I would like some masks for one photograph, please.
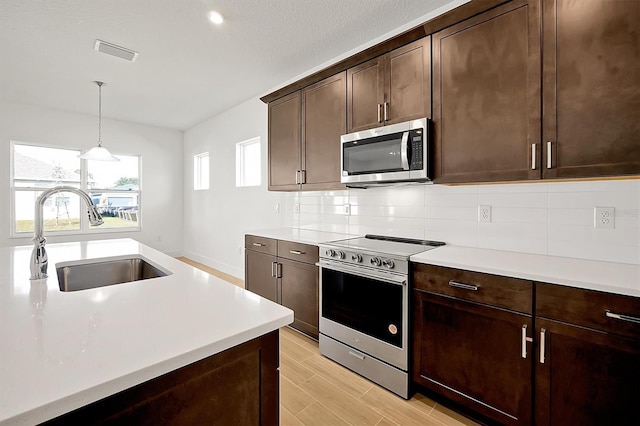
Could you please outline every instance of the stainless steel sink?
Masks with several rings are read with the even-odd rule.
[[[170,275],[172,273],[162,269],[139,256],[106,258],[73,262],[60,262],[56,267],[60,290],[65,292],[82,290],[131,282]]]

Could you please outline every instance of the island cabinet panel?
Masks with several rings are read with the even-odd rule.
[[[279,336],[277,330],[270,333],[158,377],[44,423],[49,426],[60,425],[201,425],[207,424],[240,425],[277,425],[279,421]]]
[[[347,70],[347,111],[348,133],[385,125],[431,116],[431,58],[430,37],[426,37],[370,60]]]
[[[245,234],[245,285],[246,289],[287,307],[294,311],[294,321],[290,326],[316,339],[319,334],[319,269],[316,265],[319,259],[319,250],[317,246],[295,242],[265,238]],[[264,252],[256,252],[256,248]],[[254,243],[260,244],[255,247]]]
[[[537,344],[535,374],[536,390],[535,399],[536,403],[535,412],[536,423],[543,425],[565,425],[569,424],[592,425],[640,425],[640,298],[631,297],[555,285],[537,283],[536,288],[536,336]]]
[[[568,0],[544,0],[544,20],[543,108],[544,114],[543,129],[544,155],[543,172],[544,178],[564,178],[640,174],[640,1],[624,1],[590,0],[586,2],[576,2]]]
[[[533,344],[531,340],[533,333],[532,300],[532,282],[427,265],[414,264],[412,268],[413,289],[412,376],[413,382],[465,406],[486,418],[504,424],[530,424],[532,420],[532,402]],[[513,306],[505,307],[511,297],[515,300]],[[520,312],[508,308],[518,308]]]
[[[301,95],[299,91],[269,103],[268,108],[268,147],[269,169],[269,190],[297,190],[300,186],[301,136]]]
[[[435,183],[539,179],[541,175],[540,166],[540,95],[541,85],[540,64],[541,60],[539,6],[537,1],[516,0],[450,27],[433,35],[433,106],[435,161]]]
[[[303,189],[307,190],[322,189],[343,189],[344,187],[340,182],[341,173],[340,154],[340,136],[346,133],[346,71],[319,82],[302,90],[302,149],[303,155],[301,168],[304,172],[303,177]]]

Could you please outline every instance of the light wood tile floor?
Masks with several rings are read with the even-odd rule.
[[[282,426],[295,425],[326,426],[353,425],[397,426],[413,425],[432,426],[474,426],[478,424],[417,393],[409,400],[405,400],[334,362],[320,355],[317,342],[285,326],[280,331],[280,398],[281,402],[280,421]],[[244,281],[183,257],[177,259],[244,288]]]

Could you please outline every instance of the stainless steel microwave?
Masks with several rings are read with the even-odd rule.
[[[402,182],[430,182],[429,151],[429,119],[424,118],[410,121],[352,133],[341,136],[341,182],[350,187],[363,187]]]

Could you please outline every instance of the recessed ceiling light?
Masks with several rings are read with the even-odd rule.
[[[223,16],[219,13],[215,11],[211,11],[208,13],[208,17],[211,22],[217,25],[221,24],[224,20]]]

